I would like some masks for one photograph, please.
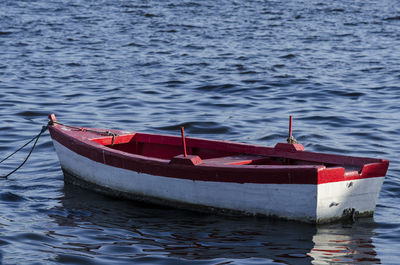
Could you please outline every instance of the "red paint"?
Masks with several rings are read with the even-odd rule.
[[[102,136],[94,132],[78,130],[55,124],[49,126],[51,137],[56,141],[77,154],[106,165],[149,174],[167,177],[207,181],[245,183],[274,184],[319,184],[342,181],[375,177],[384,177],[389,164],[387,160],[307,152],[302,145],[278,144],[274,148],[240,143],[192,138],[184,139],[190,147],[191,155],[182,155],[182,137],[139,133],[129,133],[116,130],[109,130],[120,135],[115,137],[115,145],[111,146],[112,136]],[[353,170],[347,173],[342,165],[358,168],[359,172]],[[290,165],[285,165],[285,161],[289,161]]]
[[[297,144],[281,143],[277,143],[274,148],[275,150],[284,151],[294,152],[297,151],[303,151],[305,150],[303,145],[301,144]]]
[[[182,125],[181,130],[182,145],[183,147],[184,157],[187,157],[187,153],[186,144],[184,132],[184,128]]]
[[[55,115],[56,114],[50,114],[48,117],[50,123],[53,124],[57,122]]]
[[[134,138],[135,134],[136,133],[131,133],[133,134],[122,135],[114,138],[114,144],[121,144],[129,142]],[[112,141],[113,137],[111,136],[104,136],[100,138],[94,138],[90,140],[97,143],[98,143],[102,145],[112,145]]]
[[[259,164],[263,164],[263,162],[266,162],[265,157],[259,156],[251,156],[245,155],[247,156],[231,156],[221,157],[209,159],[206,160],[205,163],[211,165],[242,165]]]
[[[199,156],[195,155],[185,155],[187,156],[182,155],[178,155],[178,156],[173,157],[170,162],[170,164],[175,164],[190,165],[194,166],[202,163],[202,159]]]
[[[292,135],[292,117],[290,114],[289,121],[289,139],[291,139]]]

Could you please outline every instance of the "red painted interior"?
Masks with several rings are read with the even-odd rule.
[[[335,163],[335,161],[317,161],[297,159],[284,156],[287,152],[304,151],[304,146],[297,144],[278,143],[273,150],[278,153],[281,152],[280,156],[268,156],[256,155],[249,159],[245,149],[240,152],[238,150],[230,151],[228,142],[223,146],[214,146],[211,141],[207,146],[205,143],[199,144],[198,138],[191,141],[188,137],[187,141],[191,143],[186,147],[189,154],[198,156],[207,163],[230,165],[310,165],[332,167],[345,166],[345,163]],[[137,133],[135,134],[124,135],[115,137],[114,143],[112,146],[112,136],[92,139],[90,140],[116,150],[126,152],[132,154],[161,159],[170,160],[174,157],[182,154],[182,140],[176,137],[172,136],[154,135]],[[361,171],[363,164],[356,168],[351,166],[351,171]],[[244,158],[232,159],[232,156],[242,157]]]

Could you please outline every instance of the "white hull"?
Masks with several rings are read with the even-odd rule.
[[[385,177],[377,177],[375,178],[370,178],[346,181],[327,183],[318,185],[318,199],[316,212],[317,214],[317,223],[327,222],[331,219],[335,219],[343,215],[343,211],[354,209],[356,215],[361,216],[372,216],[376,206],[377,200]]]
[[[63,170],[77,178],[107,190],[111,190],[126,197],[137,198],[135,197],[147,198],[151,201],[169,205],[180,205],[196,207],[231,211],[245,214],[273,216],[285,219],[316,223],[322,223],[340,219],[346,209],[354,209],[356,215],[372,215],[375,207],[379,192],[383,182],[384,177],[362,179],[329,183],[316,185],[312,184],[270,184],[238,183],[191,180],[150,175],[114,167],[93,161],[70,150],[54,140],[54,145]]]

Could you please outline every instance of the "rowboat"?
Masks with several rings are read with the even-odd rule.
[[[224,214],[259,215],[318,224],[331,222],[347,218],[353,218],[373,215],[381,187],[389,165],[389,160],[310,152],[305,151],[303,145],[292,141],[288,143],[278,143],[273,147],[224,141],[185,137],[183,127],[180,135],[175,136],[69,126],[58,122],[53,113],[49,117],[49,131],[64,174],[64,181],[113,196],[199,211],[215,212]]]

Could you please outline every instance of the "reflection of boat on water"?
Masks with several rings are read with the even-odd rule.
[[[146,258],[151,258],[155,264],[163,259],[171,259],[171,264],[184,261],[211,260],[222,263],[231,260],[246,260],[259,264],[331,264],[336,260],[351,260],[352,265],[360,260],[361,265],[367,260],[378,261],[371,239],[375,223],[370,219],[361,220],[348,229],[340,224],[320,226],[250,217],[240,218],[209,215],[184,211],[151,205],[136,204],[128,201],[114,200],[66,183],[64,189],[65,197],[61,199],[62,206],[54,210],[51,216],[59,226],[56,233],[63,234],[74,232],[73,236],[67,238],[60,251],[75,255],[89,255],[93,258],[111,256],[122,260],[141,261]]]
[[[381,264],[380,260],[377,256],[372,240],[373,232],[377,225],[372,219],[367,219],[365,220],[361,220],[350,227],[338,227],[338,225],[328,225],[319,227],[317,232],[313,237],[314,246],[309,255],[319,262],[315,264],[330,264],[334,263],[347,264]]]

